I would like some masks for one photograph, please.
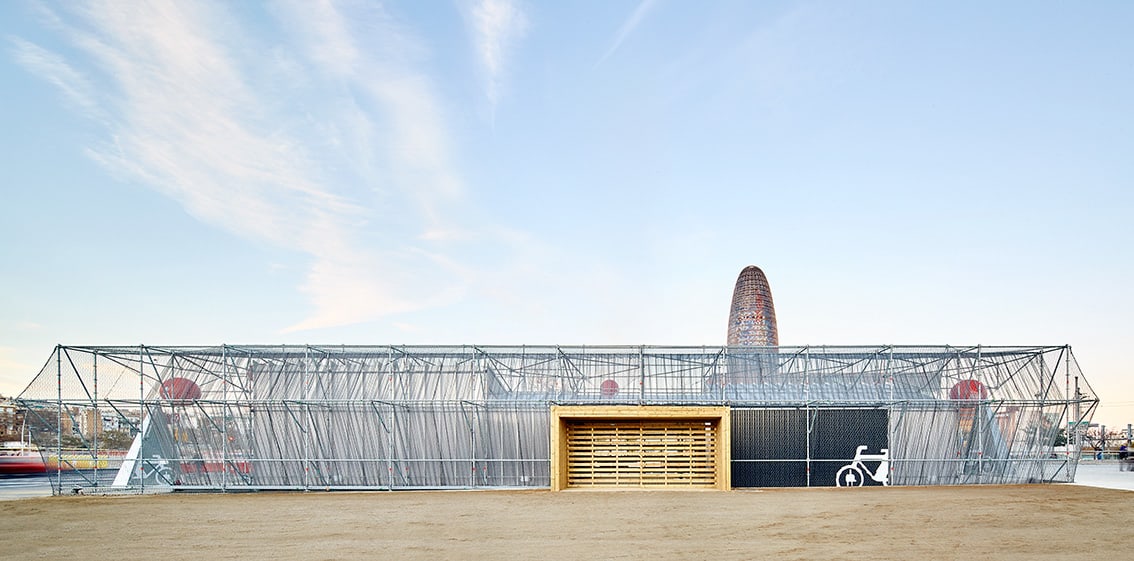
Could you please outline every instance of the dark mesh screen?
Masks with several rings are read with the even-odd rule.
[[[866,453],[875,454],[888,447],[887,433],[888,425],[887,411],[880,409],[733,409],[731,418],[732,451],[732,486],[737,487],[769,487],[834,486],[836,472],[853,459],[858,446],[867,445]],[[808,447],[808,427],[810,423],[810,447]],[[873,469],[878,464],[872,463],[867,466]],[[870,479],[866,484],[879,484]]]

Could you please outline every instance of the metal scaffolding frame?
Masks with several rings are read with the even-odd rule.
[[[60,346],[17,400],[25,407],[33,441],[53,460],[55,493],[85,490],[397,489],[549,486],[549,407],[554,404],[669,405],[723,405],[738,409],[794,410],[869,409],[885,411],[893,485],[1070,481],[1077,466],[1080,428],[1088,424],[1098,402],[1067,346],[1005,347],[902,346],[708,347],[603,346],[221,346],[213,347],[106,347]],[[1059,454],[1054,446],[1058,432],[1072,426],[1068,451]]]

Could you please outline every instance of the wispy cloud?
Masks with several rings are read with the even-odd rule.
[[[458,203],[464,188],[449,160],[444,119],[428,76],[414,69],[422,47],[377,7],[355,7],[367,13],[346,13],[332,2],[284,4],[278,11],[282,26],[293,31],[295,43],[274,47],[275,63],[264,65],[266,47],[222,4],[158,1],[128,6],[108,0],[70,9],[52,22],[79,50],[107,85],[99,92],[64,59],[17,37],[12,40],[17,60],[55,85],[87,114],[108,114],[108,142],[90,149],[90,155],[114,171],[136,179],[180,202],[194,216],[237,234],[304,253],[311,263],[302,288],[310,297],[313,312],[287,330],[313,329],[359,322],[451,301],[462,293],[459,277],[434,274],[450,264],[438,251],[435,233],[461,230],[449,218],[449,207]]]
[[[486,94],[491,108],[494,112],[502,94],[503,82],[506,74],[508,58],[515,42],[522,38],[527,28],[527,21],[521,9],[516,3],[509,0],[479,0],[469,9],[466,17],[484,74]]]
[[[9,37],[12,47],[12,55],[14,59],[32,73],[39,76],[59,90],[68,103],[73,104],[76,109],[90,117],[102,120],[104,116],[93,98],[92,89],[87,79],[70,65],[59,55],[18,37]]]
[[[456,278],[436,273],[445,261],[417,243],[438,240],[430,233],[455,230],[448,209],[462,200],[463,184],[451,165],[445,120],[429,77],[415,68],[423,48],[378,7],[368,7],[363,17],[349,17],[329,1],[311,5],[303,2],[285,5],[280,14],[299,39],[298,50],[309,62],[314,76],[340,83],[357,96],[343,113],[330,115],[330,119],[348,132],[362,159],[369,153],[380,152],[382,161],[374,166],[362,166],[358,171],[361,180],[378,192],[391,208],[414,210],[414,219],[402,228],[387,226],[383,233],[384,251],[362,250],[345,244],[330,254],[319,254],[304,289],[311,294],[318,313],[289,329],[294,330],[359,321],[378,314],[402,312],[451,302],[464,290],[454,282],[422,281],[427,278]]]
[[[623,43],[637,28],[641,22],[655,4],[655,0],[642,0],[631,15],[627,19],[619,29],[611,45],[608,49],[596,63],[595,66],[599,66],[615,53],[619,49]]]

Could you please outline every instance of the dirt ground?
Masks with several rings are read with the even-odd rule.
[[[1115,556],[1134,524],[1134,492],[1062,485],[914,487],[843,489],[786,489],[720,492],[626,491],[435,491],[431,492],[186,494],[106,497],[53,497],[0,502],[0,559],[66,558],[229,559],[317,560],[390,558],[399,559],[718,559],[1095,559]]]

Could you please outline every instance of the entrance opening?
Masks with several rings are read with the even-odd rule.
[[[559,406],[552,409],[552,489],[575,487],[729,488],[729,467],[728,409],[699,407]]]

